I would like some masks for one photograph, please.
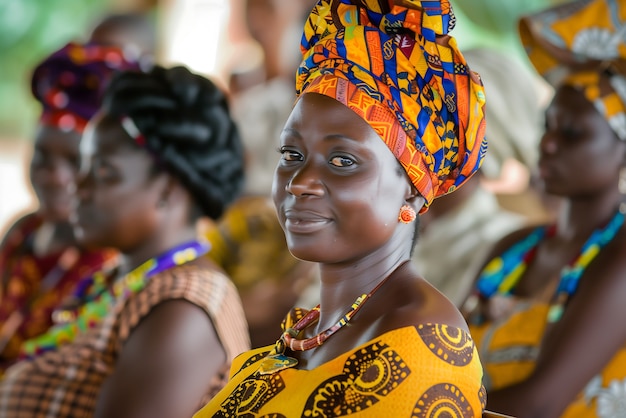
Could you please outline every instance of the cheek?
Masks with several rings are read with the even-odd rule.
[[[116,214],[117,222],[121,225],[131,227],[134,223],[141,224],[152,221],[157,211],[157,200],[149,193],[142,193],[137,191],[129,195],[121,196],[117,199],[113,198],[109,200],[109,205]]]
[[[595,180],[599,183],[606,183],[613,182],[617,183],[620,168],[623,166],[623,151],[619,152],[613,147],[606,147],[590,150],[581,160],[577,166],[581,168],[578,175],[589,181]]]
[[[275,173],[272,183],[271,193],[273,202],[275,207],[279,208],[285,198],[287,193],[285,189],[287,182],[286,177]],[[277,211],[279,217],[281,217],[280,211]]]
[[[156,204],[148,193],[142,193],[133,188],[123,190],[104,190],[94,193],[93,206],[94,221],[92,225],[85,227],[98,242],[100,246],[110,246],[122,248],[140,240],[154,229],[157,224],[156,215],[157,211]]]
[[[383,237],[390,236],[396,226],[397,222],[399,203],[397,196],[391,193],[386,193],[381,190],[377,190],[376,193],[367,193],[369,194],[348,191],[337,197],[336,204],[340,210],[338,212],[343,214],[344,218],[342,224],[346,225],[346,230],[351,230],[350,234],[356,236],[363,242],[367,242],[368,240],[379,241]]]

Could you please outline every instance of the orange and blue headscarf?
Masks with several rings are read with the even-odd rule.
[[[618,137],[626,141],[626,2],[619,0],[578,0],[558,6],[521,18],[519,25],[520,36],[530,60],[539,74],[554,87],[561,85],[571,86],[581,91],[607,121]]]
[[[401,6],[390,0],[319,0],[306,21],[301,47],[303,58],[297,73],[296,88],[298,95],[314,92],[334,98],[354,111],[374,128],[405,169],[412,182],[426,201],[422,213],[434,199],[459,187],[479,169],[486,150],[484,109],[485,101],[484,89],[478,75],[469,69],[453,38],[448,34],[455,24],[455,18],[449,0],[431,1],[404,0]]]
[[[64,131],[75,131],[81,134],[88,121],[99,109],[103,92],[109,79],[117,71],[132,70],[139,71],[140,67],[137,61],[126,57],[121,48],[109,45],[69,43],[50,55],[34,69],[31,81],[31,88],[33,96],[40,102],[43,108],[40,119],[41,123],[54,126]]]

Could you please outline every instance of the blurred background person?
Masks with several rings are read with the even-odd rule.
[[[29,138],[33,138],[32,121],[38,111],[26,95],[27,74],[32,67],[51,52],[72,39],[86,42],[94,24],[112,15],[142,14],[155,24],[156,46],[155,61],[163,65],[182,64],[195,71],[219,80],[220,85],[228,86],[229,74],[249,73],[262,62],[261,48],[251,38],[245,23],[246,0],[51,0],[44,2],[5,0],[0,5],[0,62],[2,62],[0,82],[0,189],[13,198],[0,200],[0,228],[27,206],[32,207],[30,190],[23,180],[22,161],[26,161],[29,147]],[[495,48],[510,56],[522,57],[524,53],[516,38],[515,21],[519,15],[564,0],[532,0],[521,2],[504,2],[497,0],[454,0],[459,46],[462,50],[477,46],[487,46]],[[515,208],[518,202],[509,205],[507,200],[507,208]],[[293,5],[284,4],[280,7],[289,8]],[[249,86],[255,83],[236,83]],[[250,78],[255,82],[259,80],[256,76]],[[296,33],[295,42],[300,39]]]
[[[545,128],[539,146],[539,174],[546,193],[562,199],[557,218],[552,222],[515,231],[496,244],[478,278],[476,289],[480,304],[468,320],[484,366],[488,408],[520,417],[626,417],[626,329],[622,321],[626,314],[626,228],[624,224],[626,208],[626,44],[623,32],[626,21],[626,2],[610,0],[579,0],[522,18],[520,25],[521,39],[537,72],[555,87],[555,95],[545,112]]]
[[[106,90],[102,110],[92,120],[81,144],[81,168],[76,225],[80,242],[89,247],[112,247],[120,252],[120,264],[107,278],[112,286],[99,286],[95,281],[73,310],[60,317],[69,319],[26,345],[30,356],[9,369],[0,384],[0,416],[9,418],[21,416],[170,417],[190,416],[221,386],[232,358],[250,346],[242,307],[235,288],[219,268],[204,257],[210,245],[197,237],[196,222],[201,215],[217,219],[243,186],[243,152],[236,128],[229,114],[225,95],[211,82],[180,67],[169,69],[155,67],[149,73],[125,72],[116,76]]]
[[[235,70],[230,74],[230,82],[233,107],[233,116],[238,123],[246,149],[246,166],[249,173],[246,180],[246,193],[266,196],[270,193],[273,173],[279,158],[275,151],[285,122],[293,106],[296,97],[293,80],[301,55],[299,46],[301,31],[306,17],[313,5],[312,0],[295,0],[288,2],[277,0],[245,0],[245,22],[249,33],[260,49],[262,58],[255,67],[242,72]]]
[[[427,212],[421,216],[421,235],[412,258],[424,276],[459,307],[463,304],[469,294],[474,279],[487,253],[498,240],[508,233],[519,228],[528,221],[527,213],[508,211],[501,206],[495,193],[483,184],[483,179],[497,179],[508,175],[502,171],[510,169],[509,161],[513,159],[522,170],[516,184],[510,184],[512,194],[529,188],[530,171],[534,169],[537,158],[536,146],[540,136],[541,116],[539,108],[538,85],[531,71],[518,60],[491,48],[465,50],[464,55],[472,69],[480,74],[490,104],[486,107],[488,151],[478,174],[469,179],[463,188],[452,194],[440,197],[434,201]],[[541,204],[530,210],[540,212],[533,214],[535,219],[543,216]],[[441,254],[450,255],[444,259]],[[535,196],[535,203],[540,200]]]
[[[246,25],[249,33],[258,44],[262,53],[261,64],[243,73],[232,73],[230,82],[233,102],[233,117],[238,122],[246,153],[246,183],[244,195],[228,208],[224,217],[217,224],[207,227],[206,236],[213,246],[209,256],[225,269],[236,285],[241,295],[250,331],[252,346],[259,347],[273,343],[280,330],[280,323],[286,313],[293,307],[303,291],[315,281],[317,271],[314,264],[296,259],[289,251],[270,196],[272,178],[279,156],[276,150],[282,130],[296,98],[293,80],[300,59],[299,38],[304,21],[312,5],[311,0],[296,0],[288,2],[277,0],[246,0],[245,5]]]
[[[115,13],[109,14],[100,19],[90,31],[89,42],[99,43],[98,44],[119,46],[123,51],[125,56],[132,60],[137,61],[142,69],[147,70],[152,66],[156,58],[157,48],[157,30],[155,19],[151,13],[143,12],[129,12],[125,13]]]
[[[98,111],[104,87],[115,70],[137,68],[137,63],[126,59],[118,47],[70,43],[52,54],[36,67],[32,75],[32,94],[42,106],[30,164],[30,180],[39,203],[38,209],[16,221],[5,235],[0,246],[1,299],[0,304],[0,358],[5,366],[15,360],[23,341],[45,332],[52,324],[51,313],[72,290],[79,280],[100,269],[115,258],[115,251],[103,249],[87,250],[77,242],[70,223],[79,159],[79,141],[87,122]]]
[[[232,279],[239,291],[249,327],[252,347],[259,347],[273,343],[280,332],[280,322],[318,275],[314,264],[297,259],[288,250],[283,230],[278,222],[275,208],[270,197],[252,196],[244,196],[229,207],[225,215],[204,234],[211,244],[210,258],[223,268]]]

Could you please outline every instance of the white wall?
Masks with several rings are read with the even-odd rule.
[[[30,155],[30,149],[31,145],[28,141],[6,140],[0,138],[0,237],[3,236],[11,221],[15,220],[18,215],[34,208],[35,206],[35,200],[32,194],[27,176],[27,166]]]

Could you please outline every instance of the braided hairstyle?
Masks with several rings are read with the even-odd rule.
[[[134,72],[123,72],[116,75],[111,81],[104,95],[102,109],[106,116],[120,121],[124,118],[130,118],[141,135],[141,141],[134,141],[145,148],[155,157],[157,169],[165,169],[180,180],[189,191],[202,212],[213,219],[219,218],[227,205],[235,199],[243,187],[244,177],[244,152],[236,126],[230,115],[225,95],[215,84],[203,77],[192,73],[184,67],[164,68],[156,65],[148,73]]]

